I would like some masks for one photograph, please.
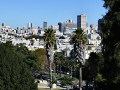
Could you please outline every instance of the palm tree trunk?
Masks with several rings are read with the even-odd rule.
[[[72,66],[71,68],[71,78],[72,76]]]
[[[58,64],[56,66],[57,74],[58,76],[59,69],[59,65]]]
[[[55,81],[56,79],[56,64],[54,64],[54,75],[55,73],[54,77],[55,75]]]
[[[61,75],[61,62],[60,64],[60,77]]]
[[[49,69],[50,75],[50,90],[52,90],[52,72],[51,61],[50,63],[50,71]]]
[[[87,80],[86,82],[86,90],[88,90],[88,86],[89,82]]]
[[[94,90],[95,90],[96,86],[96,82],[94,77],[93,89]]]
[[[79,90],[82,90],[82,68],[80,64],[79,73]]]

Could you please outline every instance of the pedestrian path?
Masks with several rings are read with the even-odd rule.
[[[49,87],[49,82],[48,82],[45,80],[39,80],[38,87],[39,88],[44,88],[48,89]],[[55,85],[57,84],[53,84],[53,88],[56,89],[62,89],[63,90],[67,88],[64,88],[60,87]]]

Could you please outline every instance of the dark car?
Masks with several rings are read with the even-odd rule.
[[[88,89],[87,90],[93,90],[93,86],[88,86]],[[86,90],[87,86],[86,88],[86,86],[81,87],[84,89],[82,90]]]
[[[42,75],[42,79],[45,80],[49,80],[50,79],[49,75]]]
[[[79,90],[79,85],[78,84],[73,86],[73,90]],[[93,90],[93,86],[88,86],[88,89],[87,90]],[[86,87],[85,85],[84,87],[83,85],[82,90],[86,90]]]

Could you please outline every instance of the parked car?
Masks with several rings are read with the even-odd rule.
[[[42,75],[42,79],[45,80],[49,81],[50,79],[49,75]]]
[[[73,90],[79,90],[79,85],[78,84],[73,86]],[[93,90],[93,86],[88,86],[88,89],[87,90]],[[83,85],[82,90],[86,90],[86,87],[85,85],[84,87]]]
[[[88,86],[88,89],[87,90],[93,90],[93,86]],[[86,90],[86,87],[87,86],[83,86],[83,90]]]

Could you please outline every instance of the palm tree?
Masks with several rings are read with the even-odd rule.
[[[50,78],[50,90],[52,90],[52,70],[51,65],[53,61],[54,51],[53,53],[54,49],[54,46],[56,42],[55,30],[54,32],[52,29],[48,29],[45,31],[44,38],[44,39],[46,47],[46,54],[49,62],[49,66]]]
[[[73,35],[70,42],[73,44],[74,44],[74,48],[75,56],[76,59],[79,64],[79,86],[80,90],[82,90],[82,65],[84,65],[85,61],[85,46],[88,39],[87,40],[87,36],[84,31],[80,28],[78,30],[77,28]]]
[[[71,73],[71,76],[72,78],[73,70],[74,69],[77,67],[76,63],[74,59],[70,59],[72,60],[67,60],[66,64],[67,62],[69,64],[68,67]]]
[[[55,56],[55,62],[58,66],[59,64],[59,68],[60,76],[61,76],[62,69],[62,65],[64,65],[65,59],[64,55],[60,54],[55,54],[54,58]]]

